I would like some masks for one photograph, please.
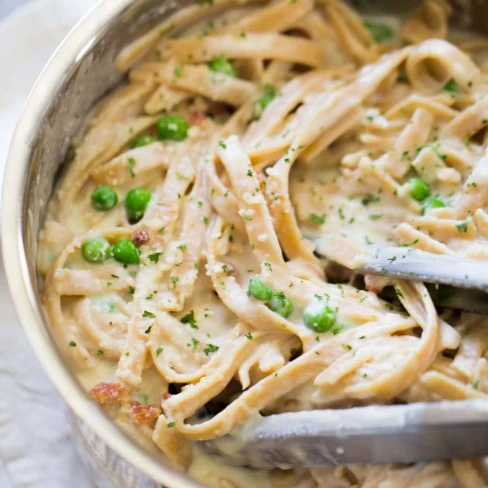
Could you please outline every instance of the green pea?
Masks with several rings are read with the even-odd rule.
[[[260,117],[266,108],[273,100],[276,96],[276,92],[274,87],[270,85],[265,85],[264,89],[265,91],[264,95],[257,100],[254,108],[256,117]]]
[[[270,309],[285,318],[291,315],[293,311],[293,304],[290,299],[289,300],[281,291],[280,293],[275,294],[267,304]]]
[[[413,199],[419,202],[423,201],[425,199],[430,196],[431,192],[429,183],[424,180],[420,178],[416,177],[417,178],[412,178],[407,181],[410,187],[410,193]]]
[[[127,239],[123,239],[115,243],[113,247],[113,255],[116,260],[124,264],[138,264],[139,262],[140,254],[139,250],[135,244],[131,240]]]
[[[326,332],[334,326],[337,320],[337,314],[335,310],[329,306],[326,302],[318,300],[314,300],[305,307],[303,314],[303,319],[306,326],[315,332],[320,333]]]
[[[145,135],[141,135],[135,139],[131,142],[130,146],[132,149],[145,146],[157,141],[158,140],[154,137],[148,134],[143,134]]]
[[[148,204],[151,199],[151,192],[144,188],[136,188],[129,191],[126,197],[125,204],[126,209],[129,221],[132,223],[139,221],[143,216]]]
[[[91,263],[99,263],[103,262],[111,257],[112,253],[112,249],[109,243],[105,238],[101,237],[95,237],[83,243],[81,250],[82,250],[82,254],[85,260]]]
[[[182,141],[186,139],[188,134],[188,125],[187,121],[183,118],[179,116],[168,115],[159,119],[156,125],[156,128],[159,139],[163,140],[167,140]]]
[[[436,197],[429,197],[422,202],[422,213],[425,213],[426,210],[430,208],[443,208],[446,206],[444,202],[440,199]]]
[[[105,211],[109,210],[116,206],[118,202],[118,198],[117,194],[111,187],[107,186],[99,186],[95,188],[91,195],[91,201],[92,205],[96,210]]]
[[[209,63],[209,67],[212,71],[220,73],[229,76],[234,77],[238,76],[235,69],[231,62],[224,58],[215,58]]]
[[[264,301],[270,300],[273,296],[273,290],[263,283],[260,276],[256,275],[256,276],[252,277],[249,282],[248,289],[248,295],[259,300]]]

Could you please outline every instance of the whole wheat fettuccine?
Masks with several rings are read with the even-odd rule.
[[[488,391],[488,336],[485,316],[434,306],[430,289],[418,282],[391,281],[384,277],[362,276],[316,255],[312,238],[323,238],[337,262],[352,263],[371,246],[401,245],[400,259],[413,249],[488,260],[487,73],[482,60],[487,41],[451,35],[447,27],[452,8],[443,0],[424,0],[418,8],[400,20],[364,19],[341,0],[212,1],[200,1],[178,12],[125,48],[115,64],[128,72],[127,83],[99,104],[61,181],[40,240],[39,270],[44,277],[45,308],[57,343],[89,392],[128,432],[202,482],[217,487],[376,488],[439,487],[466,488],[488,486],[482,460],[379,466],[354,466],[267,473],[217,464],[205,456],[198,442],[222,436],[264,414],[311,409],[343,408],[370,404],[484,398]],[[440,288],[435,293],[448,304],[451,291]]]

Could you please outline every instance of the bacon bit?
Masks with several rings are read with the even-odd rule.
[[[169,399],[172,395],[168,392],[161,394],[161,403],[162,403]]]
[[[139,425],[148,424],[158,418],[161,413],[161,409],[156,405],[148,405],[142,404],[136,401],[132,401],[130,409],[130,420],[134,423]]]
[[[143,229],[138,229],[133,232],[132,236],[132,240],[135,244],[139,246],[147,243],[150,239],[149,235],[147,231]]]
[[[188,121],[191,126],[197,125],[201,125],[205,122],[207,118],[204,112],[200,110],[196,109],[191,109],[188,115]]]
[[[129,388],[121,383],[115,383],[101,382],[94,387],[90,392],[91,399],[92,397],[97,403],[102,404],[109,401],[120,400],[121,397],[129,393]]]

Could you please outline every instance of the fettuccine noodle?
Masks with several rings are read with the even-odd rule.
[[[45,277],[45,306],[55,339],[91,396],[106,408],[118,424],[145,445],[211,487],[430,487],[488,487],[482,460],[379,466],[358,466],[269,472],[230,467],[204,454],[197,441],[219,438],[259,414],[401,402],[452,400],[485,397],[488,392],[488,320],[483,316],[435,306],[425,284],[360,275],[317,256],[312,238],[328,236],[338,258],[393,242],[405,248],[488,259],[488,105],[487,40],[447,32],[451,7],[443,0],[428,0],[404,18],[364,19],[341,0],[300,0],[252,1],[210,0],[185,8],[124,49],[117,60],[118,69],[129,71],[127,83],[99,104],[56,192],[41,238],[39,269]]]

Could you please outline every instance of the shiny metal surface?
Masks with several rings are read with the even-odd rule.
[[[13,299],[27,335],[44,368],[60,393],[81,423],[78,429],[80,438],[89,443],[89,432],[93,431],[95,446],[100,438],[109,448],[94,453],[105,470],[113,458],[112,465],[118,477],[115,486],[156,486],[151,480],[162,483],[168,488],[190,488],[198,485],[139,447],[119,430],[88,397],[64,363],[54,345],[42,310],[36,266],[38,234],[44,220],[48,202],[71,140],[81,127],[90,109],[101,96],[116,85],[122,76],[113,69],[114,56],[122,47],[175,10],[189,4],[195,0],[106,0],[101,2],[75,28],[53,56],[35,85],[12,140],[3,190],[1,233],[4,262]],[[470,2],[456,0],[456,19],[465,25],[470,18],[477,24],[487,24],[485,12],[486,1],[474,0]],[[375,2],[355,2],[360,6],[379,11],[403,8],[418,2],[395,2],[380,0]],[[121,460],[127,461],[147,477],[139,477],[140,473],[129,474],[130,467]],[[115,451],[121,458],[111,457]],[[89,428],[86,432],[84,421]]]
[[[93,458],[102,471],[111,473],[111,480],[106,483],[98,476],[93,479],[101,487],[116,486],[122,488],[133,486],[156,487],[161,482],[168,488],[190,488],[199,486],[161,460],[147,453],[118,429],[95,403],[91,401],[67,367],[55,347],[42,310],[38,278],[36,270],[37,240],[58,173],[64,161],[70,142],[81,127],[90,109],[98,99],[120,81],[121,75],[112,67],[115,57],[122,47],[160,21],[162,17],[192,1],[170,0],[108,0],[101,2],[75,27],[55,53],[40,76],[31,93],[12,140],[5,178],[2,211],[2,247],[7,277],[14,302],[26,333],[41,363],[60,394],[76,415],[75,420],[80,438],[91,453],[86,459]],[[86,425],[96,436],[89,437]],[[131,465],[141,472],[132,471]]]
[[[427,252],[410,247],[390,247],[369,247],[358,265],[350,268],[362,274],[368,274],[413,281],[419,281],[488,292],[488,265],[486,261],[451,255],[444,255]],[[340,261],[340,256],[335,255],[336,249],[329,244],[330,240],[326,238],[312,239],[316,247],[316,253],[334,261],[336,260],[348,268],[349,263]]]
[[[206,448],[211,452],[222,454],[229,463],[268,469],[278,466],[285,468],[306,466],[311,467],[370,462],[375,464],[394,463],[414,463],[420,461],[437,461],[452,458],[475,458],[488,454],[488,401],[482,399],[466,401],[410,404],[406,405],[371,406],[332,410],[316,410],[267,416],[249,423],[247,427],[217,439],[205,442]]]

